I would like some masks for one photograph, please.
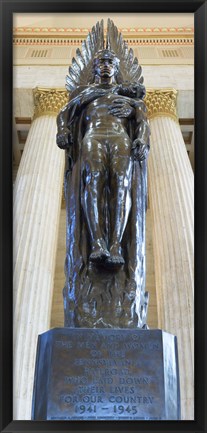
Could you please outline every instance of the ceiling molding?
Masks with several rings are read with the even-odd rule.
[[[78,28],[32,27],[15,27],[13,30],[13,39],[14,45],[33,45],[37,44],[41,45],[80,45],[82,42],[88,34],[90,30],[89,28]],[[167,28],[161,27],[157,27],[151,28],[147,27],[145,28],[125,28],[119,29],[127,43],[131,45],[157,45],[161,44],[170,45],[193,45],[194,41],[194,27],[171,27]]]
[[[56,46],[60,45],[73,46],[79,46],[83,42],[84,38],[78,37],[80,38],[60,37],[59,35],[53,36],[45,36],[47,37],[39,36],[33,37],[29,35],[25,35],[23,36],[14,36],[13,41],[14,45],[49,45]],[[173,35],[169,37],[162,37],[156,36],[152,37],[150,36],[146,37],[134,36],[129,36],[124,38],[127,43],[131,45],[138,45],[142,46],[151,45],[149,46],[156,45],[184,45],[188,46],[189,45],[194,46],[194,37],[190,36],[176,37]]]
[[[92,29],[88,28],[70,28],[48,27],[13,27],[13,34],[25,34],[23,33],[32,34],[36,33],[41,34],[62,34],[66,33],[69,35],[87,35],[90,30]],[[126,34],[130,33],[131,34],[150,34],[154,33],[171,34],[194,34],[194,27],[167,27],[169,28],[163,27],[159,27],[127,28],[126,27],[118,29],[121,33]]]
[[[89,28],[76,28],[44,27],[15,27],[13,30],[13,40],[14,46],[54,46],[72,46],[77,47],[81,45],[90,30]],[[126,42],[131,46],[170,46],[194,46],[194,27],[154,27],[150,28],[148,27],[138,28],[123,28],[119,29],[123,35]]]

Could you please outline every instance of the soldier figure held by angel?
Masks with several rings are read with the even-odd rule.
[[[107,38],[106,49],[104,41],[103,21],[95,25],[82,46],[82,53],[78,49],[66,80],[66,87],[70,92],[69,102],[60,112],[57,119],[57,143],[60,148],[66,150],[67,164],[65,179],[65,193],[67,214],[66,257],[65,265],[66,283],[64,290],[65,326],[98,327],[146,327],[146,315],[148,295],[145,291],[145,217],[147,197],[147,179],[146,162],[149,149],[149,137],[150,133],[145,104],[143,100],[145,93],[141,68],[131,49],[130,51],[113,23],[109,18],[107,29]]]

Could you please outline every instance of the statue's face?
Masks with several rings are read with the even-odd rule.
[[[100,58],[97,63],[95,69],[96,75],[97,75],[102,78],[110,78],[114,76],[116,71],[116,66],[113,59],[109,58]]]

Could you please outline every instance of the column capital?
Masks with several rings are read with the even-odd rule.
[[[63,88],[42,88],[36,87],[33,91],[34,103],[35,107],[34,111],[34,115],[33,119],[34,119],[40,116],[47,115],[52,115],[57,116],[57,115],[61,109],[68,101],[68,92]]]
[[[147,93],[146,96],[145,101],[148,111],[148,118],[151,119],[158,116],[167,116],[172,118],[176,121],[178,122],[176,107],[177,97],[177,90],[173,89],[165,88],[167,89],[147,89]]]

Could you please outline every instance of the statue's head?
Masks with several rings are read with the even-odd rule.
[[[96,77],[105,78],[111,78],[116,76],[119,70],[119,62],[120,62],[116,55],[113,51],[106,48],[106,49],[99,50],[95,56],[93,65],[94,73]]]

